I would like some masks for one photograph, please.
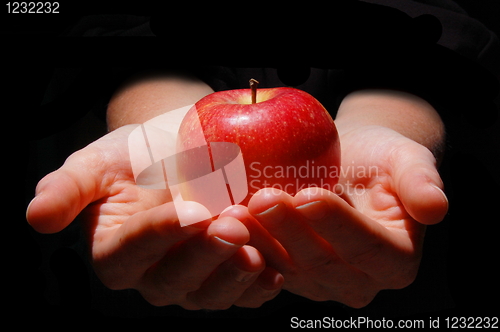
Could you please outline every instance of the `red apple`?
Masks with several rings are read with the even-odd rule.
[[[263,187],[271,187],[285,191],[292,195],[307,187],[321,187],[333,191],[338,179],[340,168],[340,145],[337,131],[333,120],[325,108],[316,99],[306,92],[293,88],[282,87],[267,89],[244,89],[215,92],[201,99],[186,115],[179,130],[179,149],[183,151],[199,147],[201,141],[212,142],[235,142],[241,150],[244,162],[248,187],[248,194],[241,204],[247,204],[250,197]],[[200,141],[199,127],[201,123],[204,136]],[[193,162],[184,163],[184,168],[193,168]]]

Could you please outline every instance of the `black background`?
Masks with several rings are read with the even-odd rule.
[[[15,196],[13,206],[19,206],[22,212],[11,218],[7,207],[4,219],[6,225],[4,234],[5,252],[4,274],[8,281],[3,284],[6,289],[7,315],[22,314],[21,325],[33,321],[41,325],[53,326],[71,317],[71,327],[93,323],[100,318],[113,325],[122,322],[164,322],[163,329],[175,322],[188,326],[207,327],[211,325],[232,328],[247,326],[273,325],[282,328],[289,326],[290,317],[319,318],[326,316],[346,317],[363,315],[364,311],[354,311],[335,305],[319,304],[307,301],[294,302],[285,295],[282,302],[290,300],[290,304],[275,308],[267,307],[251,319],[244,319],[245,314],[235,312],[234,318],[213,314],[183,317],[183,312],[174,310],[174,317],[150,317],[142,312],[135,318],[109,315],[91,307],[91,303],[100,302],[91,293],[92,277],[83,260],[72,247],[78,233],[75,225],[60,234],[42,236],[33,232],[25,221],[24,211],[33,194],[36,183],[42,176],[58,167],[71,152],[84,146],[105,132],[105,125],[97,116],[89,115],[86,101],[77,103],[74,112],[38,113],[40,103],[56,67],[105,68],[112,65],[125,66],[138,59],[150,61],[141,50],[157,52],[152,61],[161,61],[163,46],[148,40],[122,41],[64,40],[52,39],[83,16],[96,13],[117,13],[150,14],[151,8],[126,5],[116,8],[89,3],[83,6],[61,7],[61,15],[35,17],[7,15],[2,24],[5,58],[3,63],[7,88],[4,92],[5,154],[7,188],[22,188],[24,195]],[[441,327],[446,316],[498,316],[498,308],[494,303],[498,297],[497,216],[492,214],[499,201],[498,186],[500,128],[497,114],[469,108],[461,116],[452,120],[447,129],[451,137],[442,170],[450,203],[449,214],[444,222],[435,226],[429,236],[439,237],[445,249],[431,262],[445,265],[445,284],[433,284],[428,287],[447,287],[454,301],[449,308],[436,311],[430,298],[428,311],[402,314],[396,318],[418,318],[441,317]],[[268,40],[293,38],[263,31],[253,25],[254,19],[233,28],[241,30],[239,38],[244,47],[228,48],[225,36],[214,34],[208,37],[194,37],[194,42],[179,50],[177,61],[189,54],[220,64],[276,65],[284,56],[292,65],[299,56],[278,52],[266,57],[254,36]],[[499,36],[498,1],[491,4],[460,0],[455,1]],[[188,27],[211,21],[185,15]],[[83,87],[89,94],[108,88],[97,83]],[[305,23],[300,21],[283,26],[291,34]],[[298,37],[295,42],[314,52],[315,46]],[[301,56],[301,64],[308,65],[311,57]],[[113,296],[110,292],[100,291],[101,295]],[[258,16],[267,15],[265,10],[259,11]],[[236,20],[228,20],[233,26]],[[46,148],[40,154],[40,146]]]

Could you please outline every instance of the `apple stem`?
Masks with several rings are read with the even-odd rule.
[[[256,102],[257,91],[257,87],[259,83],[258,81],[252,78],[249,81],[250,86],[252,95],[252,104],[255,104]]]

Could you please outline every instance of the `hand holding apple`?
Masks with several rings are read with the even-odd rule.
[[[344,146],[350,148],[344,154],[346,167],[365,167],[376,166],[380,171],[371,173],[353,172],[342,172],[339,185],[345,189],[349,184],[357,186],[355,190],[345,190],[341,196],[326,190],[311,188],[303,189],[294,196],[265,188],[252,197],[247,207],[237,206],[224,212],[221,216],[232,216],[243,222],[251,236],[248,244],[258,249],[264,257],[267,265],[274,268],[282,274],[285,280],[284,289],[316,301],[334,300],[352,307],[360,308],[371,302],[381,289],[398,289],[408,286],[416,278],[422,253],[425,226],[411,217],[401,200],[406,198],[405,193],[395,191],[408,188],[425,193],[416,203],[421,214],[426,213],[429,220],[437,220],[446,212],[447,202],[441,191],[420,174],[424,172],[431,175],[437,175],[431,153],[422,146],[390,129],[372,127],[363,128],[342,137]],[[397,155],[394,149],[399,149]]]
[[[45,233],[59,232],[79,215],[83,233],[87,235],[89,253],[94,270],[104,285],[114,290],[131,288],[137,289],[146,300],[155,305],[177,304],[187,309],[224,309],[234,304],[245,307],[256,307],[276,296],[284,279],[279,273],[265,265],[264,259],[256,249],[245,245],[249,236],[247,229],[235,218],[218,218],[214,220],[202,220],[203,212],[198,205],[191,202],[179,202],[196,225],[185,227],[181,225],[173,203],[166,190],[149,190],[136,185],[127,155],[129,135],[137,126],[131,125],[118,128],[70,156],[62,167],[43,178],[37,187],[37,195],[28,208],[26,214],[29,222],[35,230]]]

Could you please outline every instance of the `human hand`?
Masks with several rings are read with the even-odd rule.
[[[425,225],[439,222],[447,211],[448,204],[432,153],[425,147],[388,128],[376,126],[364,126],[341,135],[342,155],[342,171],[336,194],[325,189],[313,188],[304,189],[292,197],[284,192],[270,188],[263,189],[252,198],[247,209],[243,207],[236,207],[222,215],[235,217],[242,221],[252,234],[249,244],[256,247],[264,256],[268,265],[275,268],[282,273],[285,279],[284,289],[317,301],[334,300],[356,308],[366,306],[380,290],[402,288],[410,284],[416,276],[422,252]]]
[[[119,128],[70,156],[61,168],[43,178],[37,186],[36,197],[27,209],[27,219],[36,230],[43,233],[53,233],[62,230],[80,214],[89,243],[92,263],[96,273],[105,285],[112,289],[136,288],[152,305],[177,304],[187,309],[223,309],[233,305],[256,308],[279,293],[283,279],[281,275],[271,268],[267,267],[261,254],[253,247],[245,245],[249,239],[248,230],[236,219],[228,217],[204,221],[182,227],[168,191],[144,189],[135,184],[128,155],[128,135],[136,127],[132,125]],[[184,201],[183,220],[199,221],[204,212],[196,203]]]

